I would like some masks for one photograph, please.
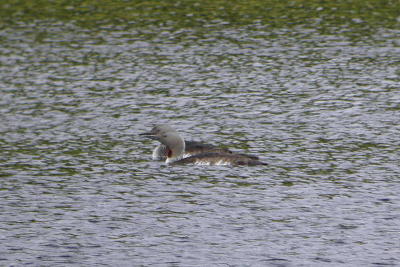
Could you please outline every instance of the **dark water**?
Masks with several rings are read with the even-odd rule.
[[[396,266],[400,260],[400,154],[400,87],[400,31],[383,30],[353,41],[348,34],[322,35],[308,29],[272,30],[258,26],[235,28],[212,26],[202,31],[161,29],[131,30],[105,28],[94,31],[61,25],[25,25],[1,30],[0,63],[0,147],[0,266],[7,266],[305,266]],[[155,143],[137,136],[154,124],[167,122],[175,126],[185,138],[226,145],[235,150],[259,155],[269,166],[256,167],[192,166],[170,167],[150,160]]]

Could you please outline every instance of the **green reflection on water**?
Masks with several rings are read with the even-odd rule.
[[[30,22],[36,20],[50,20],[75,22],[81,26],[91,27],[103,25],[122,25],[143,26],[148,25],[182,27],[196,27],[221,21],[234,25],[241,25],[252,24],[256,22],[274,27],[286,27],[294,25],[308,25],[316,27],[322,30],[329,30],[331,26],[349,26],[357,28],[373,28],[377,26],[391,28],[398,26],[398,14],[400,14],[400,0],[343,0],[335,1],[313,0],[294,0],[290,1],[274,0],[249,0],[245,1],[225,0],[187,0],[177,1],[155,0],[140,1],[106,0],[74,0],[70,1],[62,0],[37,0],[33,1],[19,0],[2,0],[0,6],[0,24],[12,24],[18,22]]]

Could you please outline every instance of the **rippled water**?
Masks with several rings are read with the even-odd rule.
[[[63,266],[67,265],[144,266],[323,266],[396,265],[400,260],[400,209],[399,152],[400,108],[399,73],[400,52],[399,31],[382,30],[362,39],[352,40],[348,34],[322,35],[310,29],[272,30],[258,26],[239,28],[212,26],[202,31],[162,29],[131,29],[105,28],[94,31],[61,25],[22,25],[1,30],[0,63],[0,119],[0,183],[0,265]],[[137,135],[161,122],[175,125],[185,138],[225,145],[235,150],[259,155],[269,166],[254,167],[192,166],[170,167],[151,161],[151,152],[156,144]]]

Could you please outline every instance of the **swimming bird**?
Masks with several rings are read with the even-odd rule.
[[[153,159],[160,160],[166,159],[166,163],[175,165],[193,163],[191,164],[206,165],[268,165],[260,161],[259,161],[257,156],[231,152],[229,149],[215,147],[215,146],[194,141],[185,142],[178,132],[169,125],[161,124],[163,125],[157,125],[149,132],[140,134],[142,135],[158,141],[161,143],[153,152]]]

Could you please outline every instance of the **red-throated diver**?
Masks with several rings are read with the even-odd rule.
[[[188,163],[206,165],[268,165],[258,160],[258,157],[251,155],[235,153],[227,149],[215,147],[215,146],[194,141],[185,142],[184,140],[175,129],[167,125],[156,125],[150,132],[141,134],[152,139],[157,140],[161,143],[153,152],[153,159],[158,160],[166,159],[166,164],[186,164]]]

